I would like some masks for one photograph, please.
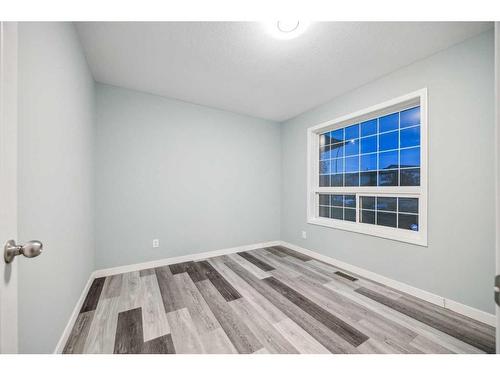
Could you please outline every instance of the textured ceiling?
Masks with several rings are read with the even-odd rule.
[[[91,69],[96,81],[151,93],[244,114],[279,121],[286,120],[363,84],[482,32],[492,27],[492,23],[466,22],[413,22],[397,23],[377,22],[367,23],[340,22],[312,23],[304,34],[293,40],[278,40],[269,35],[264,25],[256,22],[88,22],[76,24]]]

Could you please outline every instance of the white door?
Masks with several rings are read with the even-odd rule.
[[[17,261],[6,265],[3,254],[5,242],[11,239],[17,239],[17,24],[13,22],[0,22],[0,250],[1,254],[0,259],[0,353],[16,353],[18,348],[17,317]]]
[[[496,79],[495,88],[495,101],[496,123],[496,275],[500,275],[500,101],[499,103],[500,97],[500,22],[495,22],[495,75]],[[500,352],[500,307],[497,301],[496,312],[497,321],[496,336],[496,351],[498,355]],[[497,299],[500,299],[500,291],[497,289],[496,294]],[[496,288],[500,287],[500,282],[496,281]],[[498,279],[500,276],[497,276],[497,281]]]

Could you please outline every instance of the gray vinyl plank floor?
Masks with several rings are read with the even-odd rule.
[[[303,354],[353,353],[380,354],[429,353],[442,354],[465,353],[495,353],[495,332],[493,327],[335,267],[284,247],[277,246],[206,259],[98,278],[93,281],[65,345],[63,353],[133,354],[234,353],[257,354]]]

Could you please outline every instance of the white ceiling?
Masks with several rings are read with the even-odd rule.
[[[372,23],[344,22],[313,23],[303,35],[291,40],[278,40],[269,35],[263,24],[255,22],[123,22],[86,22],[76,24],[89,64],[96,81],[267,119],[283,121],[329,100],[336,96],[484,31],[492,27],[492,23],[454,22],[437,23],[431,22],[397,23],[376,22]]]

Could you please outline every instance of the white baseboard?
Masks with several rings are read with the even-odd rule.
[[[325,262],[337,267],[388,286],[426,301],[445,308],[471,318],[492,326],[496,326],[496,316],[494,315],[472,307],[455,301],[406,284],[367,270],[336,259],[296,245],[281,241],[281,245],[310,256],[314,258]]]
[[[66,342],[69,337],[73,326],[77,318],[82,305],[93,280],[98,277],[104,277],[117,274],[136,271],[189,261],[199,260],[222,255],[280,245],[302,253],[337,267],[388,286],[434,304],[451,310],[471,318],[492,326],[496,326],[496,319],[495,315],[477,309],[409,285],[389,278],[367,270],[299,246],[282,241],[272,241],[270,242],[260,243],[204,252],[140,263],[98,270],[92,272],[86,285],[77,303],[58,343],[54,353],[62,353]]]
[[[269,241],[271,242],[260,243],[210,251],[199,253],[195,253],[187,255],[162,259],[146,262],[98,270],[94,272],[95,276],[93,277],[102,277],[117,274],[136,271],[151,268],[159,267],[172,264],[198,260],[244,251],[248,251],[260,248],[280,245],[282,241]]]
[[[497,324],[496,315],[488,313],[470,306],[461,303],[444,297],[444,307],[448,309],[481,322],[496,327]]]
[[[90,275],[88,280],[73,310],[69,320],[64,330],[62,335],[59,340],[54,351],[55,354],[61,354],[63,350],[67,340],[68,339],[74,324],[75,323],[86,296],[95,277],[95,272],[92,272]]]

